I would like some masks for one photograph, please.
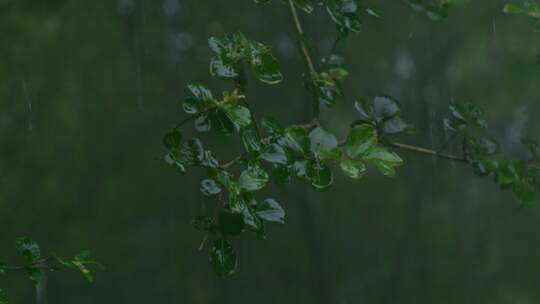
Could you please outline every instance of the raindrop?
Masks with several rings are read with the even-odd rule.
[[[28,113],[28,128],[31,132],[33,130],[32,113],[32,103],[30,97],[28,86],[26,81],[24,79],[22,82],[22,86],[24,98],[26,102]]]
[[[496,26],[495,19],[492,19],[492,28],[493,40],[496,41],[497,39],[497,30]]]

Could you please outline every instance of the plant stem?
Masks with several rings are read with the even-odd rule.
[[[217,108],[218,107],[210,107],[210,108],[195,114],[193,114],[185,118],[177,124],[174,128],[177,129],[181,127],[190,121],[197,118],[201,115],[209,112]]]
[[[443,159],[455,161],[462,162],[466,163],[467,161],[464,157],[460,157],[452,155],[445,154],[434,150],[428,149],[421,147],[405,144],[401,143],[394,142],[390,143],[391,146],[405,150],[422,154],[434,156]]]
[[[316,69],[308,49],[305,42],[305,36],[303,28],[301,23],[293,0],[289,0],[289,5],[292,17],[295,24],[296,29],[298,37],[300,50],[308,69],[308,71],[312,85],[316,86],[316,81],[318,77]],[[314,93],[312,106],[314,118],[318,120],[320,115],[320,107],[317,93]]]
[[[256,116],[249,102],[246,101],[248,100],[243,100],[243,102],[251,114],[251,115],[255,130],[260,140],[263,140],[262,133]]]

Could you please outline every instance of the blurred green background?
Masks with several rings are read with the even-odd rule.
[[[540,299],[540,210],[535,204],[522,209],[509,193],[500,191],[491,181],[475,178],[468,167],[402,152],[406,164],[392,180],[373,171],[360,181],[349,180],[336,170],[336,185],[321,194],[298,182],[287,188],[272,187],[267,193],[282,203],[289,215],[286,226],[272,226],[267,241],[256,241],[251,235],[235,241],[240,257],[239,273],[229,281],[220,280],[212,273],[206,252],[197,251],[202,236],[189,225],[192,217],[200,214],[204,199],[199,193],[200,171],[183,177],[157,160],[162,153],[161,138],[166,129],[184,117],[180,104],[189,82],[201,82],[218,92],[230,84],[209,77],[207,37],[237,31],[270,45],[282,64],[285,82],[269,88],[252,80],[247,94],[258,115],[273,115],[287,124],[309,121],[309,96],[301,86],[302,61],[297,52],[293,25],[285,6],[278,3],[261,8],[248,0],[119,0],[97,1],[53,0],[0,0],[0,257],[11,263],[17,263],[13,239],[23,235],[35,238],[45,250],[68,256],[88,247],[107,268],[90,286],[76,273],[47,274],[47,303],[422,303],[538,303]],[[375,1],[383,18],[365,17],[363,31],[339,46],[338,53],[345,55],[351,75],[346,83],[347,101],[321,113],[324,126],[343,136],[355,114],[351,103],[355,96],[393,95],[403,103],[404,114],[420,131],[401,141],[436,148],[446,141],[442,123],[449,101],[471,101],[485,108],[491,123],[492,135],[502,141],[508,154],[520,154],[520,136],[539,137],[540,66],[536,63],[540,39],[529,19],[502,14],[503,0],[476,0],[452,10],[447,21],[435,23],[398,0]],[[314,49],[323,56],[332,45],[335,29],[321,7],[313,16],[301,15]],[[12,303],[35,303],[35,289],[22,273],[0,277],[0,286],[9,292]],[[203,136],[225,160],[238,153],[239,139]]]

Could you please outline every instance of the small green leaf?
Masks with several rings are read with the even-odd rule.
[[[309,14],[310,13],[313,11],[313,6],[311,2],[311,0],[294,0],[294,4],[305,12]]]
[[[345,159],[340,162],[340,166],[343,172],[348,176],[354,179],[359,179],[363,176],[366,171],[366,166],[362,161]]]
[[[210,254],[210,261],[215,273],[222,278],[228,278],[232,276],[236,270],[237,266],[237,255],[235,251],[231,245],[225,240],[221,239],[215,241],[212,247]]]
[[[165,147],[169,150],[173,150],[178,148],[181,144],[182,138],[182,136],[181,132],[177,129],[173,129],[166,133],[163,139],[163,143]]]
[[[328,188],[333,182],[333,174],[329,167],[321,163],[314,161],[308,161],[306,167],[305,173],[307,178],[311,183],[314,188],[321,190]]]
[[[259,152],[261,149],[261,143],[258,135],[256,131],[249,129],[251,130],[244,130],[241,135],[244,148],[247,153],[255,152]]]
[[[234,125],[237,126],[237,129],[243,129],[251,124],[251,116],[250,112],[246,107],[237,105],[226,104],[222,106],[222,108],[227,116]]]
[[[276,84],[282,81],[283,77],[280,71],[280,67],[279,63],[275,57],[270,53],[268,48],[264,45],[260,43],[256,42],[250,42],[250,63],[252,67],[256,77],[261,81],[268,84]]]
[[[314,153],[318,153],[322,151],[330,151],[338,146],[338,142],[336,136],[326,131],[320,127],[318,127],[309,132],[309,137],[311,145],[311,151]]]
[[[191,115],[200,112],[200,104],[197,99],[192,97],[188,97],[184,102],[182,105],[182,107],[185,113]]]
[[[293,151],[299,154],[304,154],[310,152],[310,140],[307,133],[306,129],[300,126],[291,126],[285,129],[285,134],[282,140],[283,141],[282,145],[287,147]]]
[[[178,157],[178,160],[185,165],[198,165],[202,164],[205,155],[204,153],[204,149],[200,140],[196,139],[191,139],[183,144],[180,149]]]
[[[395,167],[401,166],[403,164],[403,160],[395,153],[389,151],[382,147],[377,147],[371,151],[364,159],[364,160],[373,164],[385,175],[391,177],[395,176]]]
[[[200,190],[203,194],[204,196],[209,197],[213,197],[219,194],[222,190],[221,188],[215,180],[211,179],[206,179],[201,182]]]
[[[349,157],[354,159],[359,156],[366,155],[376,147],[377,143],[377,132],[371,125],[363,124],[352,128],[345,144],[345,152]]]
[[[36,261],[40,258],[40,250],[39,246],[36,241],[26,237],[20,237],[16,239],[16,247],[19,253],[28,263],[32,263]]]
[[[261,120],[261,125],[264,130],[269,134],[273,136],[279,136],[283,135],[284,131],[284,129],[282,125],[275,119],[271,117],[263,117]]]
[[[222,170],[216,170],[215,178],[216,178],[218,182],[226,188],[230,193],[234,194],[238,194],[240,193],[240,189],[239,185],[235,182],[233,177],[229,172]]]
[[[281,207],[279,203],[272,199],[267,199],[260,203],[257,207],[256,212],[257,216],[267,221],[272,222],[283,224],[285,223],[285,210]]]
[[[360,9],[359,5],[357,0],[326,0],[326,7],[327,11],[331,18],[337,26],[341,36],[346,36],[350,30],[350,32],[359,32],[361,28]]]
[[[388,96],[378,96],[374,98],[373,103],[374,114],[377,119],[380,120],[392,118],[400,113],[400,107],[397,101],[392,98]]]
[[[213,100],[213,96],[210,90],[200,84],[190,84],[189,83],[188,88],[191,93],[196,99],[199,103],[204,104],[209,101]]]
[[[261,189],[265,186],[269,179],[268,173],[264,169],[258,165],[251,165],[241,173],[238,183],[241,189],[247,191],[255,191]]]
[[[271,163],[279,164],[283,164],[283,165],[287,164],[288,160],[285,150],[279,145],[277,144],[271,144],[265,148],[261,156],[262,158],[263,159]]]
[[[235,129],[235,125],[224,111],[223,111],[219,109],[218,110],[210,112],[209,114],[209,118],[211,123],[212,129],[219,134],[228,135],[234,134],[233,133]]]

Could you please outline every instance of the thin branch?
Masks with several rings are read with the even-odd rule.
[[[318,77],[318,74],[308,49],[305,42],[305,34],[301,23],[293,0],[289,0],[289,5],[292,16],[295,24],[298,37],[300,50],[303,57],[307,66],[311,81],[312,81],[314,85]],[[313,105],[312,103],[314,118],[318,120],[320,115],[320,107],[318,95],[315,91],[313,98]]]
[[[52,266],[47,264],[48,262],[57,260],[53,257],[46,257],[48,258],[43,258],[35,261],[27,265],[13,266],[6,266],[2,268],[3,270],[8,271],[16,271],[25,270],[30,267],[38,268],[43,269],[48,269],[53,268]]]
[[[243,159],[244,155],[245,154],[242,154],[231,160],[221,166],[222,169],[227,169],[227,168],[232,166],[238,163]]]
[[[176,129],[180,128],[187,123],[199,117],[200,115],[205,114],[217,108],[218,107],[211,107],[207,109],[196,114],[191,115],[185,118],[177,124],[174,128]]]
[[[243,102],[248,109],[251,114],[255,130],[260,140],[263,140],[261,129],[259,125],[258,120],[250,104],[247,100],[244,99]]]
[[[462,162],[466,163],[467,161],[464,157],[460,157],[452,155],[446,154],[433,150],[421,147],[406,144],[394,142],[393,142],[389,144],[391,145],[391,146],[405,150],[422,154],[434,156],[443,159],[455,161]]]

